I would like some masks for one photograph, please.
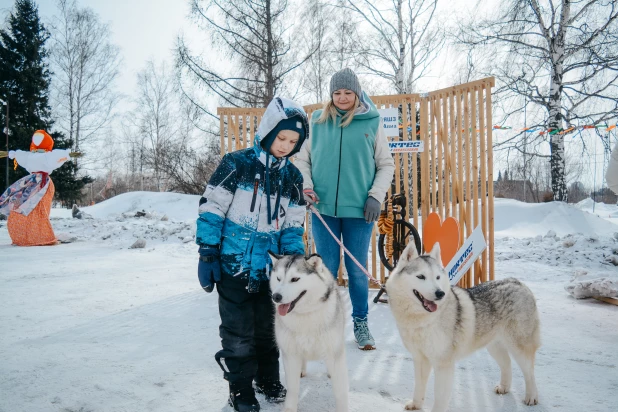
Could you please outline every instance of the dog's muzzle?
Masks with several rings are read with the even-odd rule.
[[[273,294],[273,301],[278,304],[277,306],[277,310],[280,316],[284,316],[291,312],[294,308],[298,301],[306,294],[306,290],[301,292],[298,297],[291,302],[285,304],[281,304],[282,296],[277,293]]]
[[[427,299],[423,297],[423,295],[415,289],[413,291],[414,294],[418,299],[421,303],[425,310],[429,312],[435,312],[437,309],[437,304],[433,301]]]

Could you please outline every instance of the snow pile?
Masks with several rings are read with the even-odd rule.
[[[579,209],[596,215],[601,217],[608,218],[618,218],[618,205],[612,204],[608,204],[597,202],[595,203],[592,198],[588,198],[581,201],[574,206]]]
[[[583,299],[593,297],[618,297],[618,272],[606,273],[602,275],[598,273],[594,274],[588,274],[588,272],[582,271],[577,271],[569,283],[564,288],[574,297],[578,299]]]
[[[115,215],[109,219],[102,218],[84,219],[60,218],[57,213],[52,213],[51,221],[58,238],[69,238],[75,241],[102,241],[118,247],[129,247],[138,239],[143,239],[149,243],[184,243],[193,242],[195,238],[195,219],[182,221],[170,220],[163,216],[147,213],[142,217],[136,217],[135,213],[129,212]],[[89,210],[89,214],[91,208],[83,208]]]
[[[144,210],[154,217],[161,217],[166,216],[171,219],[180,221],[189,220],[196,220],[200,196],[175,193],[147,192],[132,192],[124,193],[92,206],[80,208],[79,209],[95,218],[102,219],[117,217],[123,215],[132,214]],[[54,209],[51,216],[60,217],[71,217],[71,211],[67,209]]]
[[[495,233],[496,237],[508,236],[521,238],[534,237],[540,235],[544,236],[548,231],[553,230],[560,236],[572,234],[613,236],[618,230],[618,225],[611,223],[601,217],[588,213],[583,209],[559,202],[539,203],[525,203],[511,199],[495,199]]]
[[[119,247],[130,247],[137,240],[142,239],[149,245],[160,243],[186,243],[193,242],[195,238],[195,225],[199,200],[199,196],[174,193],[136,192],[122,194],[93,206],[80,208],[80,212],[92,218],[82,219],[72,219],[72,211],[68,209],[52,209],[50,218],[59,240],[68,239],[75,241],[103,241]]]

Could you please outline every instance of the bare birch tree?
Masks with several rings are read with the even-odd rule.
[[[222,53],[217,60],[195,54],[191,51],[182,37],[178,38],[178,45],[176,51],[177,64],[183,79],[188,76],[198,87],[204,87],[209,94],[215,94],[223,104],[234,106],[265,107],[275,95],[283,91],[286,76],[305,61],[307,56],[297,60],[290,40],[285,37],[292,20],[287,21],[288,11],[288,0],[191,0],[192,14],[209,35],[214,45]],[[227,69],[220,68],[220,61],[226,59]]]
[[[302,26],[302,31],[300,35],[304,40],[305,48],[304,53],[310,57],[302,68],[301,82],[305,91],[309,93],[312,103],[322,102],[328,98],[329,82],[330,78],[335,72],[347,67],[357,69],[355,59],[360,49],[359,36],[357,29],[359,18],[354,14],[347,12],[342,13],[342,6],[348,0],[337,0],[337,2],[330,2],[322,0],[309,0],[301,16]]]
[[[480,9],[476,11],[474,19],[469,24],[461,26],[458,37],[459,43],[478,49],[485,49],[489,46],[494,46],[494,57],[486,70],[486,74],[495,75],[499,80],[498,95],[517,97],[541,109],[544,113],[543,127],[546,133],[535,138],[549,140],[550,148],[551,184],[554,200],[567,201],[568,194],[565,166],[564,130],[580,124],[599,124],[618,115],[618,6],[618,0],[584,0],[580,1],[564,0],[510,0],[501,3],[497,15],[480,18]],[[521,141],[514,141],[513,145],[519,145]],[[521,110],[519,105],[515,111]]]
[[[367,35],[360,40],[362,49],[358,56],[358,64],[369,72],[390,82],[397,93],[401,94],[414,92],[417,82],[425,76],[431,63],[437,58],[445,42],[444,28],[433,22],[438,0],[347,0],[342,7],[361,16],[367,27]]]
[[[121,60],[118,47],[110,43],[110,28],[101,22],[99,17],[91,8],[79,8],[75,0],[58,0],[59,16],[55,17],[51,26],[51,58],[54,75],[52,82],[56,104],[55,111],[57,123],[73,142],[73,151],[82,151],[82,146],[98,134],[109,122],[114,108],[118,100],[118,95],[113,88],[114,81],[117,77]]]
[[[138,74],[138,96],[136,102],[136,109],[134,113],[134,123],[137,128],[137,136],[142,139],[143,147],[139,148],[146,154],[144,164],[148,165],[153,172],[157,191],[165,190],[164,181],[167,175],[164,158],[168,153],[169,147],[176,136],[177,130],[176,123],[177,115],[176,111],[178,107],[176,99],[176,92],[174,79],[170,74],[165,64],[156,65],[153,61],[149,61],[143,71]]]

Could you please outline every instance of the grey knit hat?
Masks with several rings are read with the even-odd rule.
[[[349,68],[346,68],[342,70],[337,72],[331,77],[330,84],[330,95],[332,96],[334,92],[340,89],[347,89],[353,91],[359,98],[362,94],[362,89],[355,73]]]

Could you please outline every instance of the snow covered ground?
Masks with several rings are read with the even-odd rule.
[[[219,349],[217,295],[203,293],[196,280],[197,254],[193,241],[197,196],[141,192],[124,194],[84,210],[94,219],[72,220],[70,210],[53,210],[51,219],[57,234],[75,241],[53,247],[21,248],[11,246],[4,221],[0,226],[0,412],[60,411],[64,412],[111,411],[226,411],[227,386],[212,356]],[[617,227],[608,214],[591,215],[586,208],[552,204],[527,204],[502,199],[496,200],[496,278],[514,276],[527,283],[535,294],[541,316],[543,345],[538,353],[536,374],[541,403],[534,407],[523,406],[524,382],[520,371],[515,365],[512,393],[500,396],[492,392],[499,378],[497,365],[484,350],[458,363],[450,411],[467,412],[491,411],[508,412],[524,411],[605,412],[618,410],[618,307],[594,300],[575,300],[563,289],[575,273],[615,275],[618,269],[606,260],[618,246]],[[379,346],[377,351],[361,352],[354,346],[351,323],[347,324],[347,356],[350,378],[350,411],[401,411],[413,388],[413,367],[410,355],[402,345],[387,304],[370,304],[370,326]],[[309,363],[309,375],[301,381],[300,412],[334,411],[334,401],[323,363]],[[144,249],[128,249],[138,237],[147,241]],[[269,405],[260,397],[264,412],[281,410],[280,405]],[[428,411],[433,403],[433,387],[430,381],[426,405]],[[144,208],[149,215],[136,219],[135,212]]]

